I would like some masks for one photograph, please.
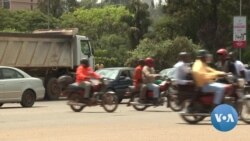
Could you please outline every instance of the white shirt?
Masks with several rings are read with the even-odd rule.
[[[187,75],[191,70],[192,69],[188,66],[189,65],[183,62],[184,61],[180,61],[178,62],[174,65],[174,66],[176,73],[175,72],[175,77],[174,77],[176,80],[177,84],[183,85],[188,84],[186,83],[190,81],[185,79],[187,79]]]
[[[237,75],[238,76],[240,76],[242,74],[239,72],[244,71],[245,71],[245,67],[243,63],[240,61],[238,60],[234,62],[234,65],[236,69]]]

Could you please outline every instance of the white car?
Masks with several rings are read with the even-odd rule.
[[[32,107],[36,100],[43,99],[45,94],[45,89],[43,85],[43,83],[41,79],[32,77],[23,71],[19,69],[11,67],[0,66],[0,107],[5,103],[19,103],[24,107]]]

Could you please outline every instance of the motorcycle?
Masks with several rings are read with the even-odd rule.
[[[91,87],[90,98],[84,98],[85,90],[76,83],[68,84],[70,85],[65,85],[65,83],[61,83],[64,87],[62,92],[64,96],[67,96],[69,101],[68,101],[67,105],[68,104],[74,112],[79,112],[83,110],[86,106],[96,106],[101,105],[104,109],[105,111],[110,113],[115,111],[117,109],[118,105],[118,98],[116,94],[112,91],[107,89],[107,85],[108,86],[110,82],[109,79],[105,78],[101,78],[100,80],[92,79],[90,79],[91,85],[92,83]]]
[[[178,98],[181,103],[184,103],[184,111],[186,112],[181,112],[180,115],[183,120],[190,124],[196,124],[201,121],[205,119],[206,117],[210,117],[210,113],[212,112],[213,108],[213,99],[214,93],[204,93],[199,89],[195,88],[194,84],[193,86],[184,86],[186,88],[181,88],[182,86],[179,86],[178,90]],[[248,124],[250,124],[250,94],[245,92],[249,91],[249,87],[245,86],[245,80],[240,78],[235,79],[231,74],[228,74],[225,78],[230,84],[225,90],[225,95],[223,101],[224,104],[228,104],[234,107],[238,113],[242,121]],[[192,89],[194,90],[189,90]]]
[[[148,107],[152,106],[156,107],[159,106],[163,106],[165,102],[167,106],[167,107],[171,108],[174,111],[180,111],[182,110],[184,106],[182,105],[175,105],[176,101],[175,103],[174,99],[176,93],[172,93],[171,90],[171,80],[169,79],[163,78],[164,81],[163,81],[159,84],[160,88],[160,94],[159,99],[160,99],[156,104],[154,101],[153,97],[153,93],[151,90],[146,90],[145,94],[146,100],[142,101],[140,99],[140,92],[135,90],[135,87],[133,86],[129,86],[129,89],[127,93],[129,93],[130,96],[131,94],[131,98],[128,104],[128,106],[132,105],[134,109],[135,109],[138,111],[143,111],[147,109]],[[148,89],[146,87],[146,85],[141,86],[146,88],[144,89]]]

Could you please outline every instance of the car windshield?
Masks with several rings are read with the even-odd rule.
[[[102,70],[97,70],[96,72],[101,75],[107,78],[112,79],[116,79],[117,75],[118,77],[119,70],[115,69],[100,69]]]
[[[175,69],[173,68],[168,68],[170,69],[165,69],[160,72],[160,75],[163,76],[167,76],[169,78],[174,78],[175,76]]]

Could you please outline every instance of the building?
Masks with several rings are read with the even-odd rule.
[[[0,8],[3,8],[11,10],[32,10],[36,8],[37,8],[37,6],[38,0],[0,0]]]

